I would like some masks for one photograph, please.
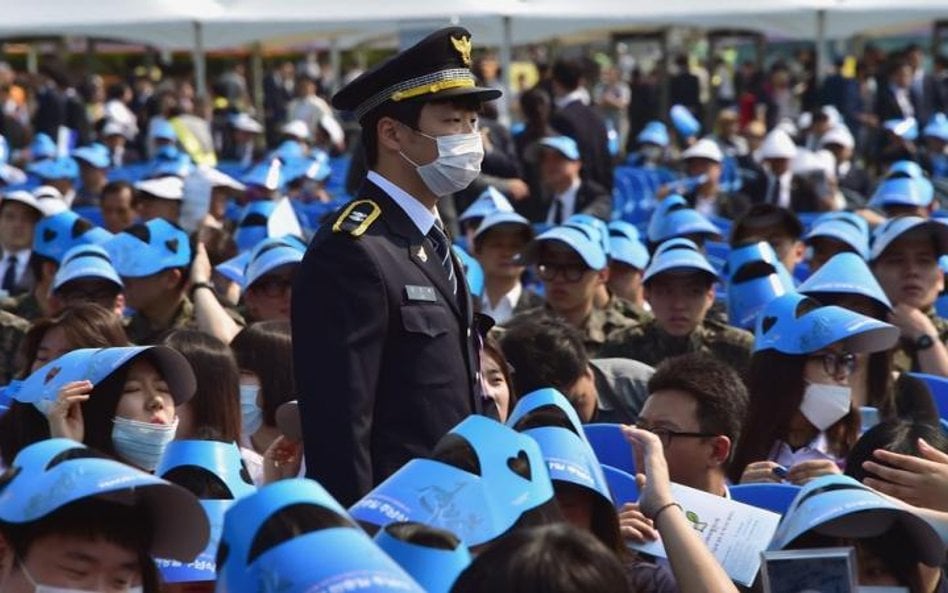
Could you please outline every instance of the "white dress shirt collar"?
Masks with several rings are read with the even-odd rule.
[[[423,236],[427,236],[438,217],[435,212],[428,209],[418,200],[375,171],[369,171],[366,178],[388,194],[413,222]]]

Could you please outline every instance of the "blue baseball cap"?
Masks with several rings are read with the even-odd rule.
[[[671,107],[669,114],[672,124],[682,138],[686,138],[698,136],[701,130],[701,125],[689,109],[682,105],[676,104]]]
[[[804,241],[808,244],[814,239],[821,238],[829,238],[846,244],[861,258],[866,259],[869,255],[869,246],[868,235],[846,219],[838,218],[815,224],[804,237]]]
[[[610,252],[609,232],[607,223],[603,219],[584,213],[578,213],[570,216],[563,224],[563,226],[577,228],[588,234],[590,231],[594,233],[595,237],[599,242],[608,259]]]
[[[779,260],[771,245],[764,241],[732,249],[729,254],[724,273],[728,276],[727,291],[728,318],[731,325],[748,330],[753,328],[762,309],[775,298],[794,291],[793,279]]]
[[[813,480],[804,485],[791,504],[775,533],[769,548],[773,550],[779,550],[791,547],[795,540],[807,533],[813,532],[827,536],[851,539],[871,538],[882,535],[898,524],[913,544],[921,562],[930,566],[940,566],[944,560],[945,545],[938,533],[928,522],[905,506],[883,496],[852,478],[844,475],[828,475]]]
[[[283,141],[268,155],[270,159],[277,158],[284,162],[306,157],[306,152],[298,140],[288,139]]]
[[[460,262],[464,271],[465,277],[470,293],[475,297],[480,297],[483,293],[485,279],[483,269],[478,260],[466,252],[464,249],[457,245],[453,245],[452,250]]]
[[[527,394],[519,400],[507,421],[507,425],[532,437],[539,445],[550,475],[551,480],[571,483],[591,491],[610,508],[613,504],[609,488],[596,455],[585,435],[582,424],[574,408],[560,392],[551,388],[545,388]],[[541,409],[546,425],[537,425],[529,421],[529,415]],[[518,428],[522,423],[526,428]],[[551,421],[555,415],[557,421]]]
[[[840,341],[848,351],[854,353],[886,351],[897,343],[901,331],[894,326],[837,306],[824,306],[814,299],[798,293],[790,293],[775,298],[763,308],[756,323],[754,351],[775,350],[784,354],[795,355],[811,354]]]
[[[489,214],[485,215],[475,231],[474,236],[475,240],[492,228],[503,226],[508,227],[523,227],[525,231],[525,236],[529,239],[533,239],[533,230],[530,221],[517,213],[512,211],[496,211]]]
[[[593,270],[603,270],[607,264],[607,258],[598,239],[593,237],[591,232],[589,233],[574,227],[559,226],[550,229],[536,237],[526,248],[523,255],[526,263],[536,263],[542,243],[553,242],[562,244],[578,254],[586,265]]]
[[[886,178],[878,185],[869,201],[869,206],[877,208],[884,208],[890,206],[909,206],[928,207],[934,199],[934,187],[931,181],[924,177],[915,178],[904,176]]]
[[[240,180],[243,183],[248,186],[255,186],[263,188],[267,190],[274,191],[283,186],[285,181],[283,175],[283,162],[278,158],[274,158],[269,161],[265,160],[253,166]]]
[[[51,439],[32,444],[19,452],[7,474],[13,477],[0,486],[0,521],[12,524],[25,524],[37,521],[70,504],[83,500],[97,498],[125,505],[140,505],[145,512],[144,518],[155,532],[150,551],[154,554],[183,561],[190,561],[203,549],[208,539],[209,525],[196,497],[186,490],[128,465],[106,457],[76,442],[65,439]]]
[[[650,239],[653,236],[657,236],[663,223],[662,222],[669,212],[685,208],[689,208],[687,201],[684,197],[678,194],[670,194],[658,203],[650,216],[648,225],[646,229],[646,237]]]
[[[245,274],[242,287],[244,291],[251,287],[255,282],[269,273],[283,266],[298,265],[302,262],[304,252],[295,245],[287,242],[280,238],[269,238],[264,240],[253,249],[246,265]]]
[[[825,264],[797,288],[799,293],[819,299],[822,294],[850,294],[864,296],[883,306],[888,311],[892,311],[892,305],[863,258],[855,253],[839,253],[828,260]]]
[[[257,593],[261,591],[281,591],[285,593],[325,593],[356,590],[377,593],[393,591],[423,593],[421,587],[395,562],[385,554],[354,524],[341,506],[316,482],[303,479],[288,479],[272,483],[237,501],[226,512],[220,549],[226,550],[222,566],[218,566],[218,587],[226,589],[230,593]],[[305,522],[290,528],[291,516],[281,515],[289,509],[300,512],[303,517],[319,516],[325,518],[322,525]],[[267,529],[272,529],[275,521],[287,526],[281,531],[282,537],[265,539],[260,536]],[[313,550],[320,550],[314,557]]]
[[[471,416],[454,427],[444,439],[465,440],[477,457],[478,475],[436,459],[415,459],[410,461],[350,508],[350,514],[360,522],[380,527],[393,522],[416,521],[453,532],[469,547],[489,542],[508,531],[519,519],[523,513],[547,503],[554,497],[553,489],[540,448],[533,439],[484,416]],[[511,465],[512,459],[517,459],[519,464]]]
[[[236,499],[252,494],[256,490],[244,465],[239,448],[236,444],[209,440],[176,440],[169,443],[154,474],[163,478],[173,470],[186,467],[213,475],[227,486],[232,498],[200,500],[210,525],[210,536],[207,546],[193,561],[186,563],[168,559],[155,559],[161,572],[163,582],[170,583],[212,581],[216,579],[216,557],[226,511]]]
[[[453,549],[438,548],[403,540],[392,533],[394,527],[405,523],[388,525],[377,533],[374,539],[377,546],[397,563],[428,593],[448,593],[460,574],[472,561],[471,554],[463,542],[458,541]]]
[[[151,121],[149,128],[149,137],[152,139],[165,139],[177,142],[177,135],[172,124],[166,119],[162,118],[158,118]]]
[[[104,245],[112,258],[114,267],[121,277],[137,278],[150,276],[171,268],[185,268],[191,263],[192,253],[187,234],[179,227],[161,218],[157,218],[144,223],[138,223],[118,234]]]
[[[870,229],[868,221],[863,217],[853,212],[845,211],[833,211],[822,213],[811,221],[810,225],[811,229],[825,222],[836,220],[845,220],[855,227],[868,238],[870,234]]]
[[[620,262],[643,271],[649,263],[649,254],[644,244],[640,241],[638,231],[633,224],[623,221],[613,221],[608,224],[610,247],[610,255],[612,260]]]
[[[94,168],[107,169],[111,166],[111,158],[109,150],[106,146],[100,143],[94,143],[90,145],[77,148],[73,150],[71,156],[78,161],[86,163]]]
[[[929,121],[923,131],[923,136],[936,138],[948,143],[948,116],[944,113],[936,113]]]
[[[44,133],[38,133],[33,139],[30,145],[30,152],[32,161],[38,161],[55,157],[58,151],[57,145],[50,136]]]
[[[933,239],[938,256],[948,253],[948,223],[940,219],[930,219],[914,216],[904,216],[887,220],[878,226],[874,231],[869,260],[874,261],[880,257],[891,244],[908,233],[927,234]]]
[[[44,414],[57,399],[58,390],[67,383],[73,381],[88,380],[95,386],[142,355],[146,355],[158,368],[168,385],[176,406],[185,403],[193,396],[196,389],[196,381],[193,370],[187,360],[174,349],[164,346],[133,346],[129,347],[85,348],[73,350],[46,364],[32,373],[18,385],[11,395],[17,401],[32,404]]]
[[[897,136],[906,140],[913,141],[917,139],[919,134],[919,128],[917,120],[913,117],[901,119],[891,119],[884,122],[883,127],[890,132]]]
[[[703,273],[711,277],[712,282],[718,280],[718,275],[715,269],[706,258],[698,249],[697,245],[692,240],[681,238],[676,238],[663,242],[657,249],[643,275],[643,282],[647,282],[659,274],[668,273]]]
[[[650,222],[648,230],[649,234],[648,238],[651,243],[656,244],[678,237],[699,236],[709,239],[716,240],[722,238],[722,231],[706,217],[696,210],[689,207],[671,207],[663,216],[658,218],[655,225]]]
[[[316,155],[311,154],[309,157],[294,158],[286,161],[283,170],[283,179],[285,183],[289,183],[301,178],[323,182],[331,175],[331,168],[329,164],[328,155],[321,151]]]
[[[237,227],[234,232],[234,239],[239,252],[252,249],[263,240],[269,237],[267,226],[269,219],[276,207],[276,202],[269,200],[250,201],[243,209]]]
[[[664,123],[654,120],[647,123],[638,135],[636,139],[638,143],[651,143],[663,147],[667,147],[670,141],[668,130]]]
[[[458,217],[459,222],[463,222],[475,218],[483,218],[495,212],[514,212],[514,208],[504,194],[492,186],[488,186]]]
[[[112,240],[114,236],[106,230],[99,227],[70,210],[64,210],[59,213],[44,217],[37,224],[34,231],[33,251],[39,255],[60,263],[66,252],[77,246],[90,244],[103,245]]]
[[[227,279],[237,283],[243,286],[246,268],[251,256],[251,249],[238,253],[238,255],[223,262],[214,267],[215,270]]]
[[[572,138],[568,136],[554,136],[541,139],[538,144],[541,146],[552,149],[558,152],[567,159],[573,161],[578,161],[581,157],[577,142]]]
[[[70,157],[56,157],[34,162],[27,167],[27,171],[45,180],[68,179],[76,179],[79,175],[79,169],[78,165],[74,159]]]
[[[891,164],[885,174],[884,179],[902,177],[909,177],[915,179],[926,177],[924,170],[917,162],[910,160],[899,160]]]
[[[191,158],[186,153],[180,152],[170,158],[161,158],[152,161],[144,176],[146,178],[177,177],[182,179],[188,176],[194,171],[195,167]]]
[[[118,290],[123,290],[123,284],[113,266],[107,251],[99,245],[78,245],[65,253],[53,281],[52,288],[55,292],[68,282],[76,279],[93,278],[103,279],[112,282]]]

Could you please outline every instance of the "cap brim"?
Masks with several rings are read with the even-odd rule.
[[[434,102],[462,97],[467,98],[472,98],[481,101],[489,101],[497,99],[504,93],[496,88],[476,87],[458,88],[447,89],[437,93],[422,95],[404,100],[414,102]]]
[[[276,424],[281,433],[287,438],[298,441],[302,440],[302,428],[299,408],[297,399],[280,405],[277,409],[275,415]]]
[[[179,405],[185,403],[193,397],[197,386],[194,372],[186,358],[176,350],[165,346],[152,346],[137,354],[134,358],[144,355],[150,355],[158,366],[161,373],[171,390],[175,404]]]

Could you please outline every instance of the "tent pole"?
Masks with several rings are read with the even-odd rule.
[[[264,68],[262,44],[256,41],[251,48],[252,100],[256,116],[261,118],[264,110]]]
[[[333,93],[340,88],[342,79],[342,64],[340,43],[338,37],[332,36],[330,43],[330,66],[332,73],[332,78],[330,92]]]
[[[821,9],[816,12],[816,44],[815,61],[814,68],[815,66],[814,79],[818,84],[823,80],[828,62],[827,57],[826,30],[826,9]]]
[[[196,95],[199,97],[206,97],[207,93],[206,82],[206,66],[202,23],[198,21],[194,21],[194,36],[193,59]]]
[[[510,110],[510,106],[513,100],[511,89],[512,45],[512,18],[508,15],[502,17],[502,43],[500,49],[501,79],[502,89],[506,100],[500,103],[503,112],[498,114],[500,122],[509,126],[511,122]]]

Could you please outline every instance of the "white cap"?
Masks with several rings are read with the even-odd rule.
[[[339,145],[343,143],[345,139],[345,134],[343,129],[334,116],[330,113],[324,113],[320,119],[319,124],[326,132],[333,144]]]
[[[711,160],[720,164],[723,160],[724,156],[720,148],[716,142],[707,138],[702,138],[682,153],[681,158],[683,160],[694,158],[701,158]]]
[[[819,143],[820,147],[822,148],[830,144],[835,144],[850,149],[854,148],[854,139],[848,128],[844,125],[840,124],[830,129],[820,138]]]
[[[198,172],[210,183],[211,187],[225,187],[240,191],[244,191],[246,186],[232,177],[223,172],[218,169],[211,167],[201,167]]]
[[[775,129],[766,136],[760,148],[760,157],[763,159],[781,159],[779,158],[793,159],[797,153],[797,147],[788,133],[781,129]]]
[[[309,141],[310,139],[310,131],[308,125],[303,120],[293,120],[283,125],[280,130],[281,134],[292,136],[299,139]]]
[[[819,171],[823,172],[828,178],[835,178],[835,158],[829,151],[823,150],[815,152],[801,149],[797,153],[792,162],[791,169],[795,174],[806,174]]]
[[[172,200],[182,200],[184,191],[184,182],[180,177],[172,176],[168,176],[158,178],[139,181],[134,184],[136,190],[146,193],[158,198]]]
[[[239,113],[233,118],[232,123],[233,127],[236,129],[251,133],[260,133],[264,132],[264,127],[247,113]]]
[[[127,126],[119,122],[113,120],[109,120],[104,125],[101,132],[101,137],[103,138],[114,135],[120,135],[128,139],[130,139]]]
[[[46,216],[36,197],[28,191],[22,190],[16,190],[3,194],[2,200],[0,200],[0,204],[10,201],[18,202],[27,206]]]

